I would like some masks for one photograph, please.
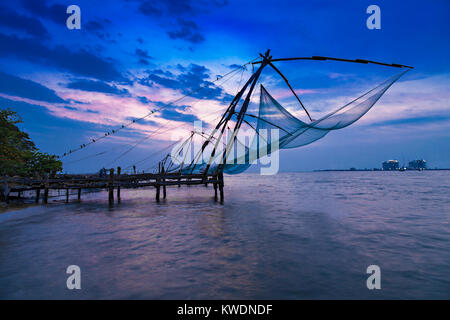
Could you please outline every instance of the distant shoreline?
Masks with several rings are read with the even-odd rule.
[[[398,171],[403,172],[403,171],[398,169],[396,170],[391,170],[373,169],[317,169],[319,170],[314,170],[311,172],[326,172],[335,171],[352,172],[356,171],[361,172],[361,171],[368,172],[366,171],[373,172],[396,172]],[[422,169],[424,170],[411,169],[403,170],[406,171],[415,171],[413,172],[420,171],[449,171],[450,169],[450,168],[436,168],[432,169]]]

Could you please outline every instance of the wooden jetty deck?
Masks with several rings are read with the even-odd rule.
[[[70,191],[77,190],[77,199],[81,201],[82,190],[104,189],[108,190],[108,200],[110,204],[114,204],[114,191],[116,191],[117,200],[120,204],[121,196],[121,189],[130,189],[148,187],[155,187],[156,193],[156,202],[160,201],[162,188],[162,198],[165,199],[167,195],[166,186],[199,185],[203,185],[208,186],[210,183],[214,188],[214,198],[217,202],[220,195],[220,202],[223,203],[224,197],[223,189],[224,185],[223,173],[214,174],[191,174],[169,173],[164,172],[164,168],[161,173],[121,174],[121,170],[118,166],[116,174],[113,169],[109,169],[109,175],[103,176],[96,174],[83,175],[67,174],[56,175],[51,178],[39,179],[15,177],[0,177],[0,197],[8,203],[11,193],[15,193],[19,196],[25,192],[35,191],[35,200],[37,204],[41,198],[44,204],[48,203],[49,194],[49,190],[63,190],[66,194],[66,203],[69,203]]]

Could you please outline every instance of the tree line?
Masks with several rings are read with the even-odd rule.
[[[0,176],[42,177],[52,173],[62,171],[62,163],[56,156],[41,152],[36,146],[27,133],[21,130],[17,125],[23,122],[21,117],[14,111],[10,109],[0,109]]]

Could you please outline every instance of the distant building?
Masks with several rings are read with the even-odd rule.
[[[409,162],[408,169],[413,170],[422,170],[427,168],[426,161],[422,159],[423,160],[414,160]]]
[[[399,168],[399,164],[398,160],[389,160],[382,163],[382,169],[386,171],[393,170],[398,170]]]

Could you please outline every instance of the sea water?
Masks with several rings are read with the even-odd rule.
[[[0,213],[0,299],[344,299],[413,299],[450,299],[450,171],[362,172],[343,172],[280,173],[274,176],[247,174],[225,177],[225,203],[214,202],[212,186],[168,187],[166,200],[155,203],[155,188],[122,190],[122,203],[109,207],[106,191],[82,195],[82,201],[78,204],[76,197],[67,205],[61,201]],[[69,275],[65,272],[70,265],[80,266],[81,290],[69,290],[65,284]],[[366,268],[371,265],[379,265],[381,289],[368,290],[366,282],[369,275]]]

